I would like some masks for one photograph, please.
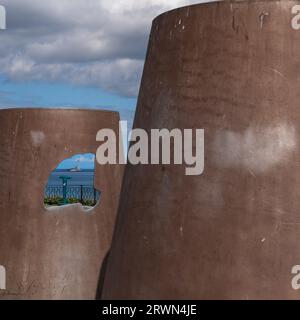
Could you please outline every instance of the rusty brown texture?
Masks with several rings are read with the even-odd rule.
[[[5,299],[96,299],[97,286],[101,287],[100,274],[102,263],[110,247],[112,234],[120,191],[122,168],[117,165],[95,165],[95,188],[102,191],[100,203],[91,211],[87,212],[78,204],[67,207],[48,210],[44,208],[44,190],[50,174],[61,161],[76,154],[95,153],[99,144],[96,140],[96,133],[103,128],[111,128],[118,134],[119,113],[104,111],[74,110],[16,109],[14,110],[0,110],[0,264],[7,269],[6,290],[0,290],[0,298]]]
[[[300,31],[291,28],[292,8],[298,1],[230,1],[185,7],[166,13],[154,19],[138,103],[135,127],[148,129],[154,128],[205,129],[205,170],[201,176],[186,176],[184,166],[135,166],[127,165],[116,228],[104,286],[104,299],[299,299],[300,292],[292,288],[292,266],[300,264],[300,138],[300,79],[299,75],[300,57]]]

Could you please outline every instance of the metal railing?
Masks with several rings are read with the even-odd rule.
[[[68,185],[66,188],[66,197],[69,201],[71,198],[74,202],[74,200],[78,200],[78,202],[83,203],[87,201],[91,201],[95,204],[99,201],[101,194],[100,192],[96,190],[93,186],[77,185],[79,186]],[[45,193],[44,195],[45,199],[58,198],[63,198],[63,188],[65,188],[61,185],[50,185],[52,186],[47,185],[45,189]]]

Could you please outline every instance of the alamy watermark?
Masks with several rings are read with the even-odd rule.
[[[4,266],[0,265],[0,290],[6,290],[6,270]]]
[[[294,30],[299,30],[300,28],[300,5],[294,5],[291,10],[292,14],[293,15],[294,15],[291,21],[291,25]]]
[[[0,5],[0,30],[5,30],[6,28],[6,10],[4,6],[2,5]]]
[[[201,175],[204,170],[204,129],[185,129],[183,130],[175,128],[171,130],[165,129],[151,129],[149,133],[142,129],[133,129],[128,133],[127,121],[120,121],[118,135],[111,129],[103,129],[98,132],[96,138],[97,142],[103,142],[96,151],[96,160],[100,165],[111,164],[125,164],[129,163],[133,165],[143,164],[144,165],[168,165],[172,164],[177,165],[185,165],[185,175]],[[126,137],[125,147],[123,147],[122,135]],[[127,158],[123,149],[128,150],[128,157]],[[132,142],[128,149],[128,142]],[[117,156],[117,150],[119,150],[119,155]],[[116,140],[119,136],[119,141]]]

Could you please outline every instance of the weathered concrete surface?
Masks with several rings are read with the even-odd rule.
[[[0,110],[0,264],[6,268],[7,278],[6,290],[0,290],[0,299],[95,299],[102,261],[109,250],[120,190],[122,172],[120,166],[105,166],[95,165],[95,188],[102,191],[101,203],[88,213],[79,205],[48,211],[44,208],[44,190],[50,174],[61,161],[76,154],[95,153],[99,144],[96,140],[96,132],[103,128],[111,128],[118,132],[119,113],[103,111],[68,110],[22,109],[18,110]]]
[[[300,298],[300,292],[292,289],[292,266],[300,264],[300,100],[300,31],[291,29],[292,7],[297,1],[254,1],[256,2],[214,3],[183,8],[162,15],[154,20],[139,99],[135,127],[150,128],[205,128],[205,172],[200,176],[184,176],[184,166],[127,166],[118,219],[104,287],[104,298],[170,299],[247,299]]]

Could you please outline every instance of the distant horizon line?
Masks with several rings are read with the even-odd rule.
[[[73,171],[74,172],[89,171],[94,171],[94,168],[83,168],[85,169],[81,169],[77,171]],[[72,172],[71,170],[75,168],[66,168],[64,169],[55,169],[54,172],[57,171],[70,171]]]

